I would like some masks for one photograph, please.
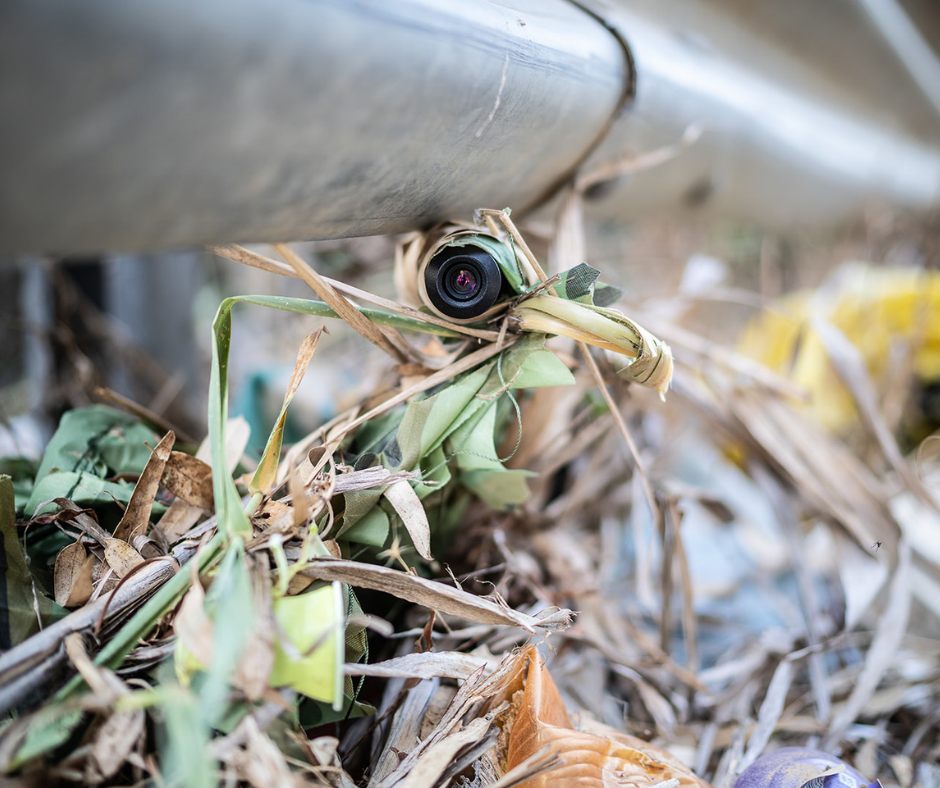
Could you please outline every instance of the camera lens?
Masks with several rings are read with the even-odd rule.
[[[454,319],[467,320],[481,315],[497,301],[503,286],[503,279],[498,265],[491,255],[482,249],[471,246],[441,248],[429,262],[424,273],[424,283],[429,302],[443,315]]]
[[[445,282],[446,291],[453,299],[463,301],[472,299],[479,291],[479,282],[476,270],[469,267],[455,267],[449,269]]]

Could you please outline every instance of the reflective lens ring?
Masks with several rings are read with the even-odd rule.
[[[424,275],[425,290],[430,304],[443,315],[454,319],[465,320],[480,316],[496,303],[503,286],[503,276],[495,259],[483,249],[469,245],[444,247],[434,255],[425,268]]]

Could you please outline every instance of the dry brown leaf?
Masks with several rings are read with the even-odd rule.
[[[424,681],[416,684],[407,691],[404,698],[399,704],[390,722],[388,731],[382,751],[373,758],[373,769],[369,784],[370,788],[394,784],[390,777],[397,772],[402,764],[401,752],[411,753],[424,742],[429,740],[429,734],[423,731],[423,720],[425,712],[432,700],[438,687],[438,682]]]
[[[402,788],[423,788],[434,784],[451,764],[459,752],[466,747],[482,740],[493,722],[487,717],[478,717],[462,728],[453,732],[430,746],[416,762],[406,777],[397,784]]]
[[[937,502],[903,456],[896,440],[879,407],[874,385],[860,352],[836,326],[818,316],[812,323],[813,328],[823,345],[833,368],[853,397],[862,421],[872,434],[884,457],[911,491],[930,507],[937,509]]]
[[[430,549],[430,528],[426,512],[416,492],[406,480],[399,480],[394,482],[385,490],[384,495],[400,517],[414,544],[416,550],[421,557],[428,561],[432,560]]]
[[[556,686],[534,647],[528,647],[517,658],[525,670],[519,670],[506,692],[513,704],[513,711],[500,722],[505,734],[504,770],[511,770],[549,745],[559,756],[559,765],[521,784],[527,788],[545,788],[549,786],[570,784],[603,786],[615,780],[617,785],[637,787],[676,779],[678,786],[709,786],[667,753],[642,740],[612,731],[608,737],[574,729]]]
[[[351,676],[371,676],[427,679],[439,677],[443,678],[466,679],[478,671],[487,667],[490,663],[486,658],[459,652],[424,652],[410,654],[375,663],[349,663],[344,666],[345,674]]]
[[[845,731],[854,721],[874,694],[883,677],[895,662],[900,647],[905,635],[911,607],[911,551],[906,541],[901,541],[898,547],[899,564],[891,579],[886,608],[878,623],[871,646],[866,656],[863,670],[857,679],[847,700],[836,713],[831,723],[829,734],[824,743],[825,749],[832,749],[836,747]]]
[[[165,466],[162,483],[173,495],[191,505],[206,511],[212,511],[214,504],[211,469],[207,463],[195,456],[182,452],[173,451]]]
[[[283,754],[274,742],[260,730],[256,722],[249,715],[244,724],[246,736],[244,749],[238,748],[228,759],[230,765],[235,768],[240,778],[247,784],[256,788],[269,788],[273,785],[288,788],[307,784],[300,776],[292,772]]]
[[[456,588],[390,568],[347,560],[317,557],[303,573],[315,579],[345,582],[352,586],[384,592],[442,613],[457,616],[471,621],[496,625],[518,626],[530,632],[540,629],[553,629],[564,628],[570,623],[572,611],[561,609],[543,618],[532,617],[486,598],[477,596]]]
[[[204,515],[204,510],[177,497],[171,504],[153,529],[154,533],[165,545],[172,545],[196,524]],[[244,452],[250,437],[250,427],[244,418],[239,417],[228,420],[225,431],[225,444],[226,468],[230,474],[238,464]],[[208,463],[211,453],[208,437],[201,443],[195,458]]]
[[[103,780],[112,777],[125,762],[144,733],[145,725],[145,716],[142,709],[114,712],[97,732],[90,756]]]
[[[384,331],[361,312],[344,297],[338,293],[334,287],[316,272],[292,249],[284,244],[275,244],[274,248],[294,270],[297,275],[353,329],[392,357],[400,361],[406,360],[405,354],[388,338],[394,333],[389,330]]]
[[[213,660],[214,643],[213,638],[214,627],[204,608],[205,592],[198,578],[194,578],[189,590],[186,594],[174,619],[174,631],[180,643],[193,657],[195,661],[203,665],[211,665]]]
[[[116,538],[111,538],[106,541],[104,557],[107,563],[118,578],[123,578],[135,568],[144,562],[144,558],[128,543]]]
[[[265,538],[269,535],[275,533],[285,534],[293,531],[295,524],[295,513],[293,507],[273,499],[267,499],[259,510],[251,518],[252,524],[262,532]]]
[[[92,574],[96,559],[88,553],[81,541],[77,540],[60,551],[55,560],[54,573],[54,597],[56,602],[63,607],[77,607],[85,603],[91,595],[93,588]]]
[[[157,542],[148,536],[138,535],[131,542],[133,548],[146,560],[156,558],[165,555],[164,551],[160,547]]]
[[[421,681],[408,692],[408,696],[393,720],[391,733],[378,763],[381,768],[369,783],[370,788],[391,788],[398,785],[411,771],[415,763],[434,745],[461,728],[471,710],[478,709],[481,702],[489,701],[502,691],[518,670],[517,659],[508,656],[491,672],[480,670],[470,676],[462,685],[430,731],[426,731],[420,720],[429,706],[438,683],[434,681]],[[491,715],[507,707],[506,703],[493,703],[490,709]],[[413,739],[420,732],[421,739]]]
[[[298,468],[291,465],[288,476],[288,490],[291,498],[292,522],[293,527],[299,527],[310,522],[312,516],[309,498]]]
[[[131,542],[134,536],[146,533],[149,527],[151,511],[165,468],[175,442],[175,434],[171,431],[164,436],[153,450],[147,463],[136,484],[127,507],[113,533],[115,539]]]

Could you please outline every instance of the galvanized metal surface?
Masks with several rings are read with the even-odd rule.
[[[514,0],[507,2],[296,0],[81,0],[10,0],[0,5],[0,215],[0,251],[144,249],[226,240],[298,239],[407,230],[430,217],[465,215],[481,204],[524,204],[537,198],[589,148],[616,108],[626,76],[624,58],[616,41],[595,21],[565,0]]]
[[[184,0],[7,0],[0,8],[0,252],[144,250],[222,241],[290,240],[394,232],[469,213],[477,206],[530,206],[589,151],[616,109],[630,72],[615,36],[569,0],[205,0],[195,3]],[[838,221],[859,211],[873,199],[922,210],[940,204],[940,154],[935,140],[922,141],[846,93],[830,89],[798,56],[724,22],[719,8],[701,3],[584,0],[598,4],[629,42],[637,64],[637,99],[620,118],[590,162],[600,163],[674,142],[691,123],[704,128],[703,138],[673,163],[617,184],[593,205],[594,216],[622,219],[685,206],[691,211],[741,216],[776,225]],[[745,41],[736,52],[727,41]]]
[[[691,123],[703,129],[700,140],[671,162],[613,185],[596,202],[593,215],[603,218],[640,217],[654,212],[686,210],[691,214],[732,215],[784,229],[800,225],[833,223],[852,216],[874,204],[928,211],[940,205],[940,126],[935,126],[933,138],[917,139],[895,119],[877,111],[882,98],[861,88],[854,94],[811,68],[811,55],[800,59],[736,25],[735,19],[716,13],[712,4],[687,0],[635,0],[607,4],[607,14],[628,37],[638,73],[636,100],[611,131],[605,143],[589,164],[597,165],[677,141]]]

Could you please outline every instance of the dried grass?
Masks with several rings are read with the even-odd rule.
[[[400,374],[285,453],[274,438],[248,486],[214,487],[240,514],[207,512],[206,462],[233,470],[245,446],[233,430],[198,461],[172,451],[172,432],[156,446],[113,535],[73,503],[47,519],[75,538],[56,563],[56,599],[76,609],[69,616],[0,656],[0,706],[25,712],[2,733],[0,758],[8,771],[30,764],[46,777],[89,781],[182,779],[184,761],[210,748],[216,767],[201,777],[253,784],[374,785],[543,785],[573,764],[566,747],[623,742],[657,762],[663,785],[727,785],[769,747],[784,743],[817,744],[841,755],[886,786],[938,785],[940,658],[937,554],[923,537],[924,518],[936,517],[937,457],[922,452],[918,463],[900,453],[865,370],[842,337],[822,328],[834,368],[848,386],[865,421],[860,437],[873,452],[852,451],[806,416],[792,383],[683,326],[680,309],[637,317],[677,348],[676,381],[667,403],[617,377],[608,359],[567,338],[553,344],[574,374],[575,386],[521,394],[497,455],[536,472],[528,503],[502,511],[473,500],[445,542],[437,540],[412,485],[421,469],[352,468],[343,463],[342,441],[398,406],[489,362],[519,340],[511,320],[483,328],[452,327],[402,304],[379,319],[356,302],[391,311],[392,304],[321,276],[289,246],[276,247],[288,265],[233,246],[216,250],[230,259],[303,280],[339,315],[392,358]],[[247,714],[220,735],[168,675],[148,668],[168,654],[175,625],[210,619],[199,577],[217,581],[225,561],[244,561],[246,585],[231,594],[290,593],[317,581],[378,592],[384,622],[348,616],[373,630],[368,663],[347,662],[343,675],[366,678],[356,697],[376,702],[375,714],[304,732],[281,722],[297,697],[250,679],[252,661],[277,633],[273,623],[255,620],[258,641],[248,641],[215,701],[232,694],[256,700]],[[405,528],[369,559],[340,554],[341,519],[353,493],[384,495]],[[510,743],[526,683],[523,672],[540,654],[558,689],[532,706],[553,735],[518,750]],[[442,367],[405,332],[409,320],[466,340]],[[508,232],[528,265],[528,275],[544,282],[546,271],[514,225],[496,226],[505,213],[486,212],[489,232]],[[148,516],[159,487],[176,497],[153,529]],[[144,720],[158,720],[172,732],[161,757]],[[58,739],[48,709],[65,719],[91,721],[85,733],[71,726]],[[314,337],[301,352],[285,408],[317,345]],[[243,631],[224,633],[216,619],[214,651]],[[678,765],[664,771],[654,749],[667,750]],[[579,246],[578,239],[555,238],[555,252]],[[328,632],[301,656],[317,654]],[[310,523],[329,521],[319,535]]]

